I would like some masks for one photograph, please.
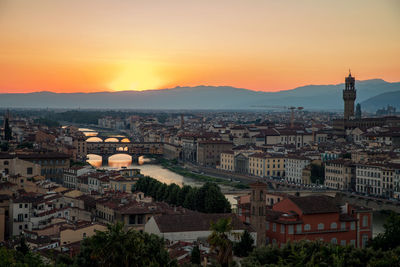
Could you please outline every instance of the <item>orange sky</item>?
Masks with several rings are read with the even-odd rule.
[[[350,67],[357,79],[383,78],[388,81],[400,81],[400,1],[396,0],[270,0],[203,0],[199,1],[183,0],[88,0],[84,1],[58,0],[0,0],[0,92],[30,92],[35,91],[78,92],[157,89],[177,86],[224,85],[267,91],[284,90],[307,84],[331,84],[342,83]]]

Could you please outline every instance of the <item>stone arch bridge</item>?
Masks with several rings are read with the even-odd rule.
[[[103,162],[108,160],[109,157],[115,154],[123,153],[130,155],[133,157],[137,157],[141,155],[163,155],[163,144],[160,142],[144,142],[140,143],[126,142],[87,142],[87,154],[95,154],[103,157]]]

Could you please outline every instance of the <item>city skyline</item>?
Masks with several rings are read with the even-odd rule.
[[[0,39],[2,43],[0,70],[3,74],[0,80],[0,93],[19,93],[39,91],[68,92],[87,92],[156,89],[201,85],[230,86],[260,91],[275,91],[292,89],[299,86],[311,84],[340,84],[350,67],[358,80],[381,78],[390,82],[399,81],[400,63],[394,59],[400,57],[400,52],[397,47],[400,40],[397,30],[400,23],[398,13],[400,6],[396,1],[331,1],[327,2],[311,1],[255,1],[250,4],[240,1],[203,2],[185,1],[127,2],[87,1],[80,3],[44,1],[27,2],[21,1],[1,1],[0,6],[1,12],[0,29],[3,33]]]

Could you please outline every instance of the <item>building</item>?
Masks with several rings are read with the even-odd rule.
[[[383,180],[382,165],[377,163],[367,163],[363,164],[356,164],[356,191],[364,194],[380,196],[383,192]]]
[[[257,232],[257,246],[261,246],[267,244],[282,246],[289,241],[308,240],[318,240],[335,244],[346,245],[352,245],[358,247],[365,247],[366,243],[372,236],[372,210],[347,204],[341,205],[332,197],[321,195],[295,196],[289,196],[277,195],[273,197],[274,201],[271,208],[265,203],[272,204],[266,200],[267,185],[259,182],[250,185],[251,189],[251,197],[250,201],[251,207],[250,220],[251,224]]]
[[[214,167],[214,168],[219,165],[220,165],[220,154],[223,152],[231,150],[233,146],[233,143],[231,142],[226,141],[222,140],[206,140],[202,141],[199,141],[197,145],[197,163],[202,166],[207,167]]]
[[[233,151],[227,151],[220,154],[220,165],[217,167],[220,169],[226,171],[234,172],[235,170],[235,155]]]
[[[180,241],[191,242],[195,242],[199,240],[206,240],[212,232],[210,229],[211,223],[215,223],[220,219],[227,218],[231,219],[232,228],[232,233],[229,237],[232,241],[237,241],[241,238],[237,235],[242,233],[247,229],[255,241],[257,238],[257,233],[249,226],[241,222],[235,214],[207,214],[194,212],[190,214],[167,214],[159,216],[154,216],[146,223],[144,228],[145,232],[156,235],[172,242]]]
[[[8,175],[20,175],[26,177],[33,177],[41,174],[41,166],[38,164],[33,163],[29,161],[23,160],[19,158],[15,155],[7,153],[1,153],[0,155],[0,176],[2,175],[1,174]]]
[[[37,153],[35,152],[33,153],[25,153],[17,154],[17,157],[23,160],[28,161],[41,166],[41,175],[52,181],[62,184],[64,169],[70,168],[70,156],[66,154],[58,152],[41,152]]]
[[[32,209],[32,204],[35,200],[35,198],[29,197],[21,197],[13,199],[10,203],[10,236],[19,236],[23,230],[32,230],[32,226],[31,217],[33,214],[31,213]]]
[[[325,163],[325,180],[324,185],[328,188],[340,190],[351,191],[356,191],[356,181],[355,183],[356,175],[356,169],[354,164],[351,160],[339,159],[331,160]]]
[[[310,164],[310,159],[306,157],[298,155],[290,155],[285,158],[285,179],[289,182],[296,183],[300,184],[303,183],[303,172],[304,168]]]
[[[266,211],[266,243],[281,246],[289,241],[306,240],[318,240],[329,243],[335,244],[339,244],[343,246],[350,245],[357,247],[366,247],[367,243],[372,237],[372,210],[359,207],[354,207],[347,204],[340,206],[333,197],[318,195],[312,195],[301,197],[288,197],[277,203],[271,209]]]
[[[349,76],[345,78],[345,89],[343,90],[344,110],[344,115],[343,119],[337,119],[333,121],[334,134],[338,136],[345,136],[348,129],[363,128],[370,128],[378,126],[381,127],[387,125],[392,127],[396,127],[400,126],[400,117],[392,116],[379,117],[369,118],[365,118],[355,117],[354,107],[354,103],[356,98],[355,79],[349,72]]]
[[[68,225],[66,224],[61,227],[59,232],[60,240],[60,246],[66,245],[77,242],[89,237],[93,236],[96,232],[97,231],[106,231],[107,227],[103,224],[101,224],[97,222],[92,223],[90,222],[87,222],[76,225]]]
[[[351,72],[349,72],[349,76],[345,78],[345,89],[343,90],[344,110],[344,120],[348,120],[354,117],[354,102],[356,98],[355,82],[355,78],[351,76]]]
[[[78,177],[93,171],[95,170],[91,167],[87,166],[74,166],[64,170],[63,177],[63,185],[67,188],[75,189],[78,188]]]

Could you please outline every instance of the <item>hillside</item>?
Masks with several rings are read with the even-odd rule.
[[[362,107],[363,110],[375,112],[378,109],[385,107],[389,105],[393,106],[398,110],[400,110],[400,91],[396,91],[394,92],[389,92],[380,94],[376,96],[370,98],[366,100],[361,103]]]
[[[343,84],[335,85],[308,85],[289,90],[277,92],[259,92],[245,89],[226,86],[217,87],[213,86],[179,87],[170,89],[139,91],[106,92],[88,93],[63,93],[41,92],[21,94],[0,94],[0,108],[14,107],[27,108],[96,108],[141,109],[249,109],[255,106],[292,106],[303,106],[307,109],[342,109],[343,103],[342,96]],[[361,102],[383,93],[400,91],[400,83],[391,83],[378,79],[357,82],[357,102]]]

